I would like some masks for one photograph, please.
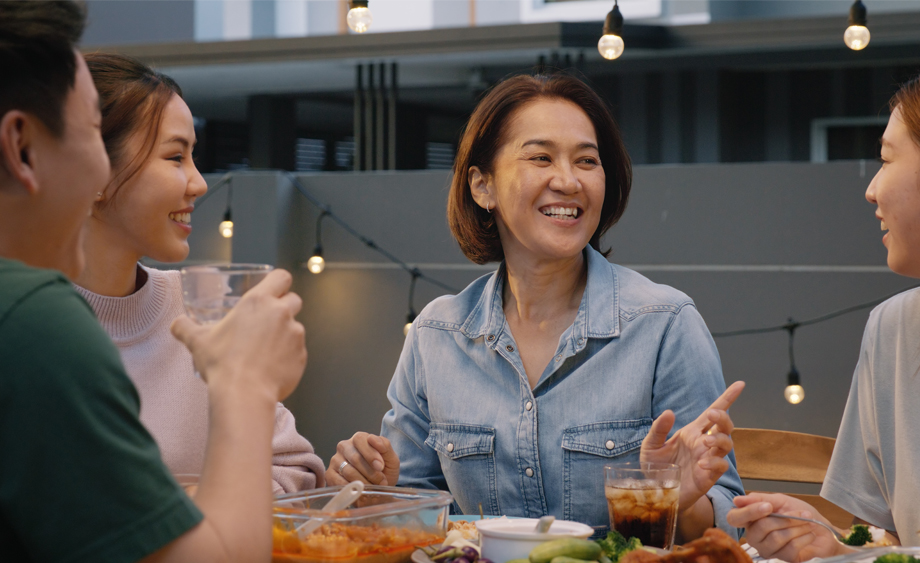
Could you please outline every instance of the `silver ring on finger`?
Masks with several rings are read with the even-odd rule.
[[[343,461],[338,467],[337,472],[341,475],[346,466],[349,465],[349,461]]]

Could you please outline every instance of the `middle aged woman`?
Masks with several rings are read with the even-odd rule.
[[[195,141],[194,119],[176,82],[127,56],[89,53],[85,58],[99,95],[102,114],[102,136],[114,171],[108,185],[99,194],[87,226],[85,243],[86,267],[76,281],[76,289],[87,301],[119,349],[128,373],[141,397],[140,418],[158,444],[167,467],[175,474],[199,474],[203,468],[208,424],[207,384],[195,377],[191,354],[170,332],[170,323],[184,312],[178,272],[144,267],[138,261],[145,256],[164,262],[179,262],[187,257],[194,201],[208,190],[191,157]],[[273,442],[273,488],[275,493],[296,491],[324,485],[324,466],[308,441],[297,433],[292,414],[278,402]]]
[[[717,350],[691,299],[671,287],[655,284],[635,272],[608,262],[600,251],[600,237],[623,215],[631,186],[631,166],[617,127],[604,102],[583,82],[562,73],[549,76],[515,76],[493,87],[473,112],[459,146],[448,204],[449,224],[465,255],[478,264],[502,260],[497,272],[476,280],[458,295],[437,298],[420,313],[410,330],[387,395],[393,408],[384,417],[381,437],[360,433],[340,443],[326,473],[331,484],[354,480],[450,490],[463,514],[484,513],[536,517],[546,514],[587,523],[602,532],[610,526],[604,491],[604,464],[628,460],[667,461],[682,465],[677,541],[695,538],[714,524],[736,534],[724,521],[734,496],[744,493],[730,454],[732,424],[726,410],[742,390],[740,381],[725,392]]]

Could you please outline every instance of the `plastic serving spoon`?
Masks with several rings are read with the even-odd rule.
[[[364,490],[364,483],[360,481],[353,481],[342,488],[320,511],[322,513],[333,513],[345,509],[357,500],[362,494]],[[323,517],[314,517],[295,529],[301,539],[313,532],[323,524],[327,519]]]
[[[547,533],[554,521],[555,517],[551,515],[547,515],[540,518],[535,528],[535,532],[538,534],[543,534]]]

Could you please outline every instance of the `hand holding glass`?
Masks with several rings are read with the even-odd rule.
[[[676,530],[677,511],[679,503],[680,467],[674,464],[645,462],[627,462],[605,466],[605,494],[608,504],[611,527],[627,538],[636,537],[646,546],[670,549],[673,544]]]
[[[201,324],[212,324],[221,320],[239,300],[243,294],[264,279],[273,268],[269,265],[259,264],[217,264],[184,267],[180,270],[184,305],[189,317]]]

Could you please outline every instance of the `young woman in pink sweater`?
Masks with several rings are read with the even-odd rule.
[[[169,333],[172,320],[184,313],[179,273],[144,267],[138,263],[144,255],[160,262],[181,262],[189,253],[188,241],[195,200],[208,190],[191,157],[196,140],[192,114],[182,98],[181,89],[173,80],[132,59],[117,55],[93,54],[85,57],[100,97],[102,112],[102,134],[112,167],[112,177],[103,191],[97,193],[96,202],[86,228],[86,268],[76,280],[77,290],[85,297],[121,352],[123,362],[141,397],[141,419],[156,441],[166,464],[174,474],[199,474],[203,466],[208,426],[208,398],[206,385],[195,376],[191,353]],[[273,487],[276,494],[324,486],[324,466],[308,441],[297,433],[292,414],[281,403],[277,404],[273,445]]]

